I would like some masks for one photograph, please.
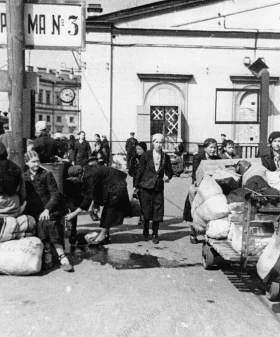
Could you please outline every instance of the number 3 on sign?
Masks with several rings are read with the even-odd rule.
[[[69,16],[69,17],[68,21],[69,19],[71,26],[72,24],[72,29],[70,30],[68,30],[68,34],[73,36],[78,34],[79,28],[78,24],[75,22],[78,20],[78,16]]]

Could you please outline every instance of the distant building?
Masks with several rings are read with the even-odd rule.
[[[42,120],[46,121],[48,126],[49,131],[53,134],[57,132],[61,133],[64,136],[68,136],[79,131],[81,122],[80,123],[81,115],[80,102],[81,76],[72,74],[70,71],[61,70],[60,72],[54,69],[48,70],[45,68],[38,68],[38,73],[39,85],[38,92],[36,96],[35,111],[35,122]],[[33,67],[28,67],[27,71],[33,71]]]

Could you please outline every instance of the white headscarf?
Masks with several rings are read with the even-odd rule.
[[[163,134],[157,133],[158,134],[154,134],[152,137],[152,141],[154,142],[156,140],[164,142],[164,138]]]

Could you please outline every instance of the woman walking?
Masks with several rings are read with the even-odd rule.
[[[162,150],[164,140],[164,136],[161,134],[155,134],[152,139],[153,141],[153,150],[150,150],[144,153],[140,161],[134,186],[137,194],[140,190],[140,199],[141,209],[144,219],[144,226],[143,235],[146,241],[149,239],[149,220],[153,221],[152,228],[152,239],[153,243],[158,244],[159,242],[158,235],[159,223],[163,222],[164,210],[164,181],[168,181],[173,177],[173,172],[169,156],[165,154]],[[163,177],[165,173],[167,177]]]

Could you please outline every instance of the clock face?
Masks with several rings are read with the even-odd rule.
[[[68,88],[65,88],[61,90],[60,95],[60,99],[65,103],[69,103],[73,101],[75,97],[75,93],[72,89]]]

